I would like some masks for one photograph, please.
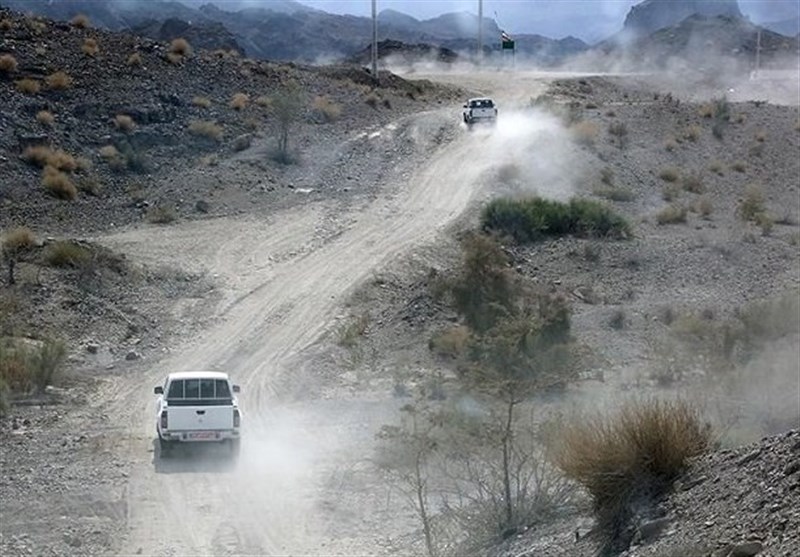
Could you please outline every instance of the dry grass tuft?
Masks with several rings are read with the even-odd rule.
[[[701,196],[696,202],[694,208],[697,213],[703,218],[708,219],[713,211],[713,205],[710,199],[706,196]]]
[[[683,134],[684,139],[694,142],[698,141],[701,136],[702,132],[702,128],[697,125],[692,125],[687,127]]]
[[[192,52],[192,47],[186,39],[182,38],[177,38],[172,40],[169,48],[169,53],[182,57],[187,57],[191,56]]]
[[[2,244],[3,248],[16,251],[28,250],[34,247],[36,240],[34,234],[29,227],[22,226],[12,229],[4,235]]]
[[[316,96],[312,103],[312,109],[314,113],[320,115],[325,122],[331,122],[336,120],[341,116],[342,110],[341,106],[332,101],[328,96]]]
[[[468,327],[462,325],[458,325],[437,333],[430,338],[428,346],[431,352],[441,357],[453,359],[458,359],[465,355],[471,338],[471,334]]]
[[[133,67],[141,67],[143,63],[141,56],[139,52],[134,52],[128,57],[127,61],[127,65]]]
[[[60,240],[48,245],[45,251],[44,258],[48,265],[62,268],[71,267],[76,268],[85,265],[92,257],[91,251],[85,247],[73,241],[64,240]]]
[[[273,104],[273,99],[268,96],[260,96],[255,100],[255,104],[261,107],[266,108],[271,108]]]
[[[189,125],[189,132],[195,135],[219,141],[221,140],[223,133],[223,128],[214,122],[208,121],[194,120]]]
[[[77,189],[68,176],[68,175],[54,167],[49,165],[44,167],[42,182],[43,186],[47,189],[50,194],[60,199],[69,200],[74,200],[77,196]]]
[[[147,213],[146,217],[148,222],[155,224],[168,224],[174,222],[177,218],[177,212],[171,207],[163,205],[158,205],[150,208]]]
[[[30,146],[24,150],[22,157],[25,161],[36,166],[43,167],[49,166],[59,170],[72,171],[76,170],[78,166],[77,162],[73,156],[62,150],[54,150],[46,146],[38,145],[40,146]]]
[[[766,130],[758,130],[755,135],[755,138],[757,142],[761,143],[765,142],[766,138],[767,138],[767,134]]]
[[[765,213],[764,202],[764,194],[762,188],[756,185],[748,185],[745,190],[744,196],[740,201],[736,211],[738,216],[745,221],[756,222],[760,215]]]
[[[41,85],[40,81],[33,79],[28,78],[24,78],[15,82],[15,86],[17,90],[22,93],[29,94],[38,94],[41,89]]]
[[[70,88],[73,82],[72,78],[64,71],[58,71],[44,78],[48,88],[52,90],[65,90]]]
[[[96,56],[99,52],[99,46],[96,39],[89,37],[85,39],[81,49],[83,53],[87,55],[92,57]]]
[[[39,110],[36,115],[36,121],[41,124],[47,126],[51,126],[54,122],[55,118],[53,114],[46,110]]]
[[[5,18],[1,20],[0,21],[0,31],[6,32],[12,30],[14,26],[13,22],[11,19]]]
[[[12,73],[16,71],[18,67],[18,63],[16,59],[13,55],[9,54],[0,55],[0,73]]]
[[[136,126],[134,120],[130,116],[123,114],[117,114],[114,119],[114,123],[117,129],[125,132],[129,132],[133,130]]]
[[[745,173],[746,171],[746,166],[744,162],[742,161],[735,161],[735,162],[731,164],[731,168],[735,171],[741,173]]]
[[[678,144],[676,140],[673,138],[669,138],[665,140],[664,145],[665,149],[669,152],[673,152],[674,151],[678,148]]]
[[[107,145],[100,148],[99,153],[102,158],[106,160],[113,159],[120,156],[120,154],[116,147],[112,145]]]
[[[237,93],[233,95],[233,96],[229,104],[230,107],[235,110],[241,110],[245,108],[249,103],[250,99],[249,95],[242,93]]]
[[[72,26],[81,29],[85,29],[90,27],[90,21],[89,17],[84,14],[79,14],[74,16],[70,22]]]
[[[208,108],[213,104],[209,98],[202,96],[194,96],[191,102],[195,106],[201,108]]]
[[[660,225],[684,223],[687,218],[687,210],[682,204],[672,203],[660,211],[656,216],[657,223]]]
[[[680,177],[680,173],[678,169],[673,167],[668,167],[662,169],[659,173],[659,178],[665,181],[670,183],[678,181]]]
[[[184,57],[178,54],[170,52],[166,53],[166,58],[171,64],[176,65],[180,64],[184,59]]]
[[[704,192],[705,188],[704,183],[702,177],[698,172],[692,172],[682,177],[682,181],[683,189],[689,192],[699,194]]]
[[[566,426],[559,437],[561,443],[556,452],[556,462],[566,476],[584,486],[593,499],[594,509],[606,538],[606,544],[630,541],[624,539],[626,528],[636,505],[647,501],[651,502],[667,491],[685,469],[690,459],[706,452],[712,446],[711,427],[703,421],[698,410],[686,402],[672,401],[648,400],[627,404],[614,416],[599,416]]]
[[[718,160],[714,160],[709,163],[709,170],[719,175],[720,176],[724,175],[724,167],[723,163]]]

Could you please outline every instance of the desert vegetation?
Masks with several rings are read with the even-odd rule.
[[[0,73],[8,74],[12,73],[16,71],[18,66],[18,62],[14,56],[10,54],[4,54],[0,56]]]
[[[44,110],[39,110],[36,115],[36,121],[41,124],[45,126],[50,126],[54,123],[55,119],[54,115],[50,111]]]
[[[303,113],[306,105],[305,93],[297,83],[293,82],[286,85],[271,98],[270,109],[275,118],[278,144],[275,157],[278,161],[286,163],[291,161],[289,150],[289,143],[292,130]]]
[[[500,199],[494,200],[484,208],[481,219],[482,227],[486,230],[510,236],[516,241],[524,243],[537,241],[549,236],[573,235],[591,237],[609,237],[626,238],[631,236],[632,228],[626,220],[612,211],[609,207],[595,201],[584,199],[573,199],[565,203],[534,197],[520,200]]]
[[[36,94],[40,92],[41,88],[41,83],[39,80],[28,78],[24,78],[19,80],[15,81],[15,86],[18,91],[25,94]]]
[[[87,37],[84,41],[82,47],[82,52],[88,56],[95,57],[99,52],[99,45],[97,40],[91,37]]]
[[[90,27],[90,18],[84,14],[78,14],[72,18],[70,22],[74,27],[81,29],[85,29]]]
[[[65,71],[58,71],[46,77],[45,82],[48,88],[52,90],[63,90],[68,89],[72,86],[73,80]]]
[[[189,131],[194,135],[210,139],[216,141],[221,141],[223,134],[223,127],[216,123],[210,121],[196,120],[189,123]]]
[[[235,110],[241,110],[248,106],[250,102],[250,96],[244,93],[237,93],[233,95],[233,96],[229,104],[229,106]]]
[[[565,427],[561,433],[556,458],[560,469],[570,478],[582,485],[592,497],[594,509],[604,538],[604,552],[617,552],[627,550],[632,537],[628,524],[636,509],[650,505],[668,490],[673,482],[687,466],[689,459],[707,451],[712,445],[711,428],[704,421],[698,409],[683,401],[643,400],[626,404],[616,414],[584,417]]]

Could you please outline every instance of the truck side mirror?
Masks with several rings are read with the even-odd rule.
[[[240,386],[238,385],[233,385],[233,387],[232,388],[234,393],[239,393],[240,391]]]
[[[465,103],[463,106],[463,108],[467,108],[469,107],[468,104]]]
[[[163,394],[163,387],[161,386],[156,386],[154,389],[154,394]]]

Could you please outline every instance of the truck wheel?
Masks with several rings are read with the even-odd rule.
[[[241,443],[240,439],[230,439],[228,443],[229,443],[229,449],[231,458],[236,459],[238,458],[240,453]]]
[[[159,437],[159,458],[166,458],[171,454],[172,450],[172,443],[163,439],[163,438]]]

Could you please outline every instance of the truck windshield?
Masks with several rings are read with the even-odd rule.
[[[232,398],[228,380],[208,378],[196,379],[178,379],[170,382],[167,397],[168,404],[177,406],[184,405],[232,405]]]

